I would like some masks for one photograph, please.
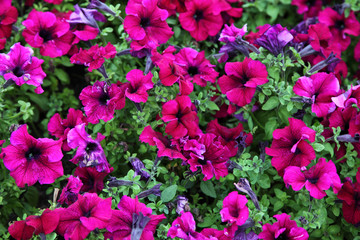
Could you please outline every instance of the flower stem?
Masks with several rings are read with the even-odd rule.
[[[264,126],[259,122],[251,110],[249,111],[247,111],[250,115],[252,119],[256,122],[259,127],[265,130]]]

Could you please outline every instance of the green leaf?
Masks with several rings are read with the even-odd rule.
[[[63,69],[59,68],[55,68],[54,73],[57,78],[64,84],[66,84],[70,83],[70,79],[68,75]]]
[[[285,204],[281,201],[277,201],[274,205],[274,210],[275,212],[281,209],[284,205]]]
[[[276,188],[274,189],[276,197],[280,199],[281,200],[287,199],[286,198],[286,192],[282,191],[279,189]]]
[[[273,117],[271,118],[266,122],[265,127],[265,131],[266,137],[267,139],[271,139],[272,138],[272,134],[275,129],[277,128],[278,124],[278,122],[276,118]]]
[[[262,106],[262,109],[268,111],[266,110],[271,110],[275,108],[279,105],[279,100],[277,96],[274,96],[270,97],[268,101]]]
[[[273,22],[277,17],[279,13],[280,8],[277,6],[272,5],[268,5],[266,9],[266,13],[271,17],[271,20],[269,21]]]
[[[164,189],[161,194],[161,200],[164,202],[168,202],[170,201],[175,197],[177,189],[178,188],[177,185],[174,185],[170,186]]]
[[[202,181],[200,184],[200,188],[204,194],[213,198],[216,198],[217,196],[215,189],[212,182],[210,181]]]
[[[268,175],[264,174],[263,173],[258,181],[259,184],[261,188],[266,189],[270,188],[271,185],[271,181]]]
[[[198,226],[203,228],[211,226],[212,224],[216,222],[217,218],[216,220],[216,217],[212,216],[207,216],[205,217],[203,222],[198,224]]]
[[[313,146],[313,147],[316,152],[320,152],[325,149],[325,148],[324,144],[319,143],[315,143],[311,145]]]
[[[220,108],[216,105],[217,104],[212,101],[210,101],[206,103],[208,109],[218,111],[219,109]]]

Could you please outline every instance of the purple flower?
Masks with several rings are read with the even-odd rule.
[[[188,199],[184,196],[178,196],[177,199],[177,204],[176,213],[180,215],[182,212],[186,212],[190,211],[190,206],[189,208]]]
[[[88,9],[92,9],[97,8],[100,10],[107,12],[110,14],[114,16],[116,16],[116,13],[112,10],[104,3],[98,0],[91,0],[88,6],[87,7]]]
[[[78,148],[76,154],[70,161],[76,164],[79,163],[79,167],[87,167],[91,166],[96,167],[97,172],[102,172],[104,171],[108,173],[110,172],[110,166],[106,159],[106,157],[102,147],[101,148],[100,142],[106,137],[99,133],[98,133],[97,137],[94,141],[85,129],[85,125],[84,123],[74,127],[74,128],[70,130],[67,136],[68,142],[69,147],[73,149]]]
[[[273,54],[276,56],[280,54],[283,50],[283,49],[288,43],[292,41],[294,37],[293,36],[287,29],[283,27],[279,24],[276,24],[268,29],[262,36],[257,39],[254,43],[268,50]]]
[[[4,78],[6,80],[12,80],[16,85],[20,86],[26,83],[26,84],[36,86],[35,93],[40,94],[45,91],[40,87],[46,75],[41,67],[43,60],[32,56],[33,52],[32,48],[21,46],[21,43],[15,43],[11,48],[9,54],[0,54],[0,73]]]
[[[85,24],[95,28],[99,28],[97,23],[96,21],[106,22],[106,19],[103,14],[99,13],[96,9],[90,9],[80,8],[77,4],[74,6],[75,10],[70,16],[70,19],[66,21],[68,22],[72,25],[81,24]]]
[[[134,177],[138,175],[141,175],[141,180],[148,180],[150,178],[150,174],[142,169],[146,169],[144,165],[140,159],[134,157],[130,157],[129,160],[135,171]]]

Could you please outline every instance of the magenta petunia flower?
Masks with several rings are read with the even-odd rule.
[[[40,235],[38,234],[42,233],[46,235],[51,233],[57,228],[59,221],[59,214],[55,211],[48,209],[46,209],[40,216],[36,216],[32,215],[33,216],[28,216],[25,221],[26,221],[26,225],[31,226],[35,228],[35,232],[33,233],[36,235]]]
[[[96,44],[89,49],[86,50],[82,49],[77,53],[73,55],[70,59],[71,63],[82,64],[89,67],[88,71],[92,72],[92,70],[97,69],[101,67],[105,61],[105,59],[114,58],[116,54],[116,48],[110,43],[109,43],[104,47],[100,46]]]
[[[83,196],[79,195],[77,201],[69,206],[67,209],[59,208],[55,210],[60,216],[59,223],[58,227],[56,228],[56,232],[62,236],[67,240],[80,240],[85,239],[90,232],[96,229],[103,229],[108,225],[112,215],[111,202],[111,198],[103,199],[99,197],[96,193],[85,193]]]
[[[16,85],[20,86],[26,84],[36,86],[35,93],[39,94],[44,91],[41,86],[46,75],[42,69],[41,65],[44,61],[33,56],[33,51],[31,48],[22,46],[20,43],[15,43],[11,48],[9,54],[0,54],[0,75],[4,76],[4,80],[10,80],[14,81]]]
[[[11,4],[12,0],[1,0],[0,3],[1,7],[0,12],[0,50],[4,48],[6,42],[6,38],[10,38],[12,30],[12,25],[16,22],[18,17],[18,13],[17,9],[13,6],[11,6]]]
[[[259,239],[270,240],[278,239],[299,240],[306,240],[310,237],[309,236],[306,230],[300,227],[298,227],[296,221],[290,219],[291,216],[286,214],[287,213],[283,213],[279,215],[274,215],[274,216],[278,221],[271,225],[271,224],[267,223],[263,225],[263,231],[258,235]]]
[[[65,204],[70,205],[78,200],[78,195],[83,184],[79,178],[72,175],[68,178],[68,182],[67,184],[62,190],[60,197],[58,201],[61,204],[67,203]]]
[[[70,161],[75,164],[79,163],[79,167],[90,167],[88,166],[96,167],[96,170],[100,172],[104,172],[110,173],[110,166],[106,159],[104,151],[100,144],[100,142],[106,137],[99,133],[98,132],[97,137],[94,141],[91,137],[85,130],[85,123],[76,126],[68,132],[67,138],[68,142],[68,146],[73,149],[78,148],[74,157]]]
[[[189,48],[182,48],[175,56],[175,63],[180,66],[180,73],[184,76],[187,81],[192,81],[200,86],[205,87],[208,82],[215,83],[217,76],[220,74],[214,70],[215,65],[212,65],[209,60],[205,59],[205,51],[197,52],[196,50]]]
[[[72,108],[71,107],[68,111],[67,118],[65,119],[61,119],[61,117],[59,113],[54,114],[50,119],[48,125],[48,130],[52,136],[62,139],[63,143],[61,148],[65,151],[69,151],[72,149],[68,146],[67,139],[67,135],[70,130],[76,126],[80,124],[85,123],[86,126],[87,124],[87,120],[82,111],[80,110],[76,110]]]
[[[327,25],[326,25],[322,23],[316,23],[318,24],[310,25],[308,31],[309,42],[312,47],[315,51],[321,52],[325,57],[327,57],[332,53],[339,57],[341,56],[341,46],[339,42],[334,39],[334,38]]]
[[[194,172],[198,170],[198,167],[200,167],[204,176],[203,180],[206,181],[210,179],[215,175],[217,180],[228,175],[228,169],[226,163],[228,160],[230,154],[228,148],[222,145],[221,142],[217,136],[211,133],[201,134],[198,140],[194,139],[187,141],[184,147],[184,151],[192,151],[190,154],[190,159],[187,160],[190,165],[190,170]],[[193,146],[199,145],[202,146],[203,151],[200,153],[194,151]]]
[[[128,240],[132,239],[147,240],[153,240],[156,227],[162,220],[166,218],[164,214],[158,215],[153,215],[151,208],[146,207],[146,205],[139,202],[137,197],[133,199],[125,195],[121,199],[118,205],[118,210],[114,210],[110,222],[106,228],[111,234],[111,239],[116,240]]]
[[[22,34],[26,42],[31,46],[35,48],[40,48],[40,54],[44,56],[49,56],[52,58],[58,57],[67,54],[71,47],[74,39],[74,36],[69,30],[70,27],[68,23],[57,18],[54,13],[48,12],[40,12],[33,9],[29,14],[27,19],[21,23],[25,26],[25,28]]]
[[[311,99],[312,103],[311,110],[319,117],[324,117],[335,110],[335,104],[331,100],[332,97],[337,96],[340,90],[340,85],[338,80],[333,73],[329,74],[322,72],[311,75],[310,77],[303,76],[298,79],[293,88],[294,93],[301,96]]]
[[[220,87],[222,93],[226,95],[229,101],[241,107],[246,105],[250,103],[255,93],[257,86],[262,85],[268,82],[267,78],[268,74],[266,66],[259,61],[250,59],[251,58],[245,58],[243,62],[230,62],[225,64],[225,71],[227,75],[225,75],[219,78],[218,83]]]
[[[57,5],[62,3],[63,0],[44,0],[45,2],[50,3]]]
[[[128,2],[125,10],[126,14],[124,21],[124,29],[129,35],[131,39],[138,41],[138,44],[144,46],[151,46],[152,49],[159,45],[167,42],[169,38],[173,35],[173,33],[165,20],[168,18],[168,13],[165,9],[161,9],[157,6],[158,0],[132,0]],[[140,47],[140,49],[136,48],[135,50],[139,50],[143,47]]]
[[[129,82],[124,86],[125,92],[125,96],[135,103],[146,102],[148,98],[148,95],[147,90],[148,90],[153,88],[153,84],[152,79],[153,75],[150,71],[147,75],[144,76],[144,72],[138,69],[133,69],[127,73],[126,78]]]
[[[113,168],[111,167],[109,172],[103,171],[105,172],[100,172],[94,167],[77,167],[74,172],[74,176],[79,177],[81,181],[83,184],[80,190],[82,192],[96,193],[102,191],[104,187],[104,182],[103,184],[104,179],[107,175],[113,171]]]
[[[193,215],[189,212],[183,212],[180,216],[173,221],[172,225],[168,231],[168,232],[167,236],[173,238],[177,237],[181,239],[188,240],[204,240],[208,238],[199,233],[195,231],[196,227],[196,224]]]
[[[87,116],[87,121],[93,124],[99,123],[100,118],[106,122],[110,120],[114,117],[114,111],[122,109],[125,105],[124,90],[116,84],[109,85],[104,81],[96,81],[92,86],[88,86],[84,88],[80,94],[79,98],[84,106],[84,110]]]
[[[300,14],[304,14],[304,19],[306,19],[312,17],[316,17],[321,10],[323,5],[323,1],[321,0],[292,0],[291,5],[294,5],[298,7],[297,13]]]
[[[336,194],[342,186],[340,178],[337,173],[335,164],[332,161],[326,162],[325,158],[320,158],[318,163],[312,167],[307,171],[305,167],[301,168],[296,166],[290,166],[285,169],[284,178],[285,184],[291,185],[294,191],[298,191],[304,187],[308,190],[311,196],[318,199],[321,199],[327,195],[324,190],[328,190],[332,186]]]
[[[347,91],[335,97],[333,97],[331,98],[335,105],[340,108],[345,108],[350,107],[353,105],[351,104],[356,104],[359,108],[360,106],[360,85],[353,86],[351,85],[350,89]]]
[[[353,183],[350,181],[346,181],[343,185],[337,196],[340,200],[343,200],[342,205],[343,215],[345,220],[350,223],[356,225],[360,224],[360,168],[358,168],[358,171],[356,175],[356,181],[357,182]]]
[[[17,240],[27,240],[32,239],[35,228],[29,225],[27,225],[25,220],[21,220],[23,221],[17,221],[10,225],[8,229],[9,232],[11,236]]]
[[[161,118],[164,122],[168,122],[165,128],[165,132],[173,137],[173,138],[178,139],[187,135],[191,137],[195,137],[199,133],[200,129],[198,124],[199,120],[196,112],[192,110],[192,105],[190,97],[186,96],[178,96],[173,100],[171,100],[165,103],[162,108],[162,118]]]
[[[300,167],[307,166],[312,160],[316,158],[315,152],[313,148],[310,144],[305,141],[307,138],[311,143],[315,141],[316,132],[310,128],[307,127],[304,122],[298,119],[289,118],[289,126],[282,129],[278,129],[274,130],[273,135],[273,140],[271,148],[266,148],[266,154],[267,154],[273,157],[271,162],[273,167],[275,167],[279,175],[283,176],[285,169],[289,166],[296,166]]]
[[[29,186],[34,185],[38,180],[40,184],[51,184],[59,177],[63,175],[63,169],[61,161],[63,155],[61,151],[62,140],[55,141],[51,139],[43,138],[36,139],[30,135],[27,130],[27,125],[23,125],[13,132],[12,133],[10,139],[10,145],[2,149],[2,154],[4,154],[3,162],[6,168],[10,170],[10,174],[15,180],[16,184],[20,187],[25,187],[25,183]]]
[[[189,31],[191,36],[197,41],[204,41],[209,36],[215,36],[221,29],[223,22],[220,13],[215,14],[216,4],[214,1],[210,0],[211,1],[205,0],[191,0],[185,2],[186,12],[180,13],[179,18],[180,24],[185,30]]]
[[[223,206],[221,211],[220,212],[222,222],[225,222],[234,223],[239,226],[243,225],[245,223],[249,216],[249,211],[246,205],[248,201],[246,197],[242,195],[238,194],[238,192],[237,191],[233,191],[226,196],[223,201]]]

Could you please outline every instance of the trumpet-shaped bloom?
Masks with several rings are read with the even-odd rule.
[[[70,205],[73,203],[77,201],[80,190],[83,185],[83,184],[79,178],[72,175],[68,178],[68,182],[67,184],[63,189],[61,193],[60,197],[58,201],[61,204],[67,203],[65,204]]]
[[[335,164],[331,161],[327,162],[324,158],[320,158],[318,163],[309,169],[310,170],[305,170],[299,167],[295,166],[290,166],[285,169],[284,178],[284,183],[291,185],[294,191],[298,191],[304,187],[310,192],[310,196],[315,198],[320,199],[326,196],[325,190],[328,190],[332,186],[336,194],[340,189],[342,184],[341,183],[340,178],[336,172]]]
[[[241,107],[246,105],[250,103],[255,93],[257,86],[262,85],[268,82],[267,78],[268,74],[266,66],[259,61],[250,59],[251,58],[245,58],[244,62],[233,62],[225,64],[225,71],[227,75],[225,75],[219,78],[218,83],[220,87],[222,93],[226,95],[229,101]]]
[[[125,85],[125,96],[131,100],[132,101],[138,103],[142,102],[146,102],[148,98],[148,95],[147,90],[151,89],[153,88],[153,84],[152,79],[153,75],[150,71],[147,75],[144,76],[144,72],[138,69],[134,69],[127,73],[126,78],[129,82],[129,83]]]
[[[82,192],[96,193],[102,191],[104,187],[104,182],[103,184],[104,179],[107,175],[113,171],[113,168],[111,167],[109,172],[103,171],[105,172],[100,172],[94,167],[77,167],[74,172],[74,176],[79,177],[81,181],[83,184],[80,190]]]
[[[23,125],[12,133],[10,139],[10,145],[2,149],[3,159],[4,164],[7,169],[10,170],[10,174],[15,180],[16,184],[20,187],[25,187],[25,183],[29,186],[34,185],[38,180],[40,184],[51,184],[59,177],[63,175],[63,169],[61,160],[63,156],[61,149],[62,140],[55,141],[51,139],[43,138],[36,139],[30,135],[27,130],[27,125]]]
[[[44,91],[41,86],[46,75],[42,69],[41,65],[44,61],[33,56],[33,51],[31,48],[22,46],[20,43],[15,43],[11,48],[9,54],[0,54],[0,75],[4,76],[4,80],[10,80],[14,81],[16,85],[20,86],[26,84],[36,86],[35,91],[38,95]]]
[[[223,208],[220,212],[221,218],[223,222],[235,223],[236,225],[240,226],[245,223],[249,216],[249,211],[247,207],[246,208],[247,199],[245,196],[238,194],[237,190],[230,193],[229,193],[227,197],[224,198],[223,203]]]
[[[290,166],[296,166],[300,167],[307,166],[312,160],[316,158],[315,152],[313,148],[310,144],[305,141],[307,138],[311,143],[315,141],[316,132],[313,130],[307,127],[303,121],[297,119],[289,118],[289,125],[283,129],[278,129],[274,130],[273,135],[273,140],[271,148],[266,148],[266,154],[267,154],[273,157],[271,162],[278,172],[279,176],[283,176],[285,169]]]
[[[196,240],[194,239],[200,240],[204,240],[208,238],[199,233],[195,231],[196,227],[196,224],[193,215],[189,212],[183,212],[180,216],[173,221],[172,225],[169,230],[167,236],[173,238],[177,237],[181,239],[188,240]]]

